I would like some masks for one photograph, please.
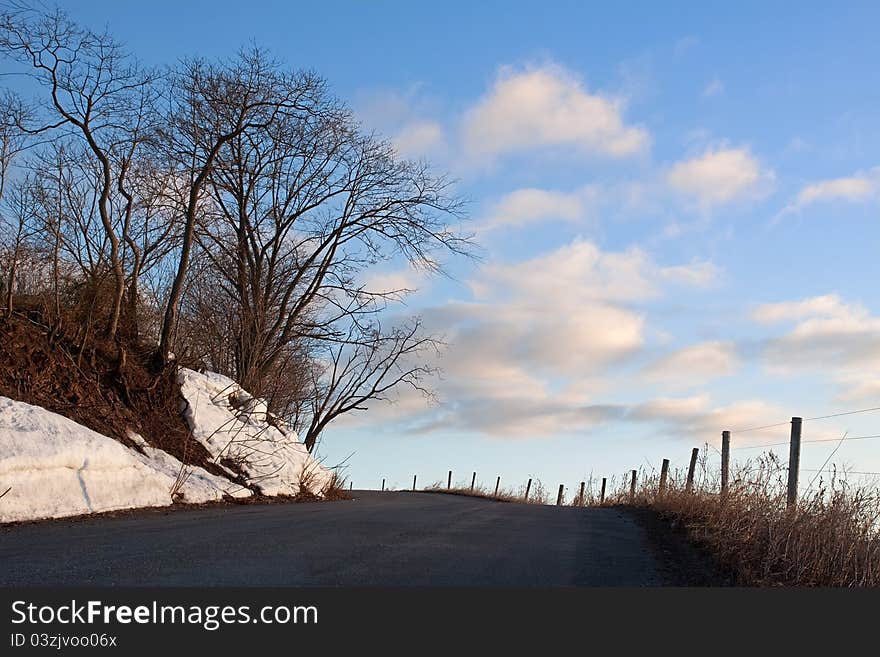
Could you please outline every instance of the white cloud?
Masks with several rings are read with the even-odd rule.
[[[763,304],[754,309],[751,314],[753,320],[763,324],[770,324],[785,321],[795,321],[817,316],[836,317],[852,314],[852,308],[843,302],[837,294],[830,294],[798,300]]]
[[[797,197],[797,203],[802,206],[818,201],[841,199],[852,201],[864,200],[872,195],[876,191],[877,180],[864,176],[856,176],[822,181],[810,185],[801,190]]]
[[[440,363],[445,373],[437,391],[442,405],[431,414],[412,414],[419,419],[418,430],[476,431],[497,436],[543,436],[588,427],[620,418],[626,407],[603,403],[596,397],[607,389],[617,367],[642,350],[649,334],[646,315],[633,306],[663,294],[664,269],[639,249],[605,253],[590,241],[579,240],[535,258],[513,263],[485,263],[468,283],[474,300],[456,301],[425,310],[422,314],[428,328],[443,334],[448,345]],[[687,283],[701,277],[681,276],[679,282]]]
[[[500,289],[505,287],[514,288],[537,299],[550,297],[548,291],[563,295],[568,303],[578,305],[593,301],[632,302],[656,298],[660,293],[660,282],[667,281],[701,287],[711,282],[717,274],[717,267],[709,262],[663,267],[656,264],[643,249],[634,247],[625,251],[605,252],[588,240],[577,239],[571,243],[552,252],[515,265],[486,265],[482,282],[475,285],[475,292],[480,293],[485,282],[489,281]]]
[[[880,165],[867,171],[858,172],[850,176],[816,181],[802,187],[793,200],[775,216],[775,221],[778,221],[787,214],[799,212],[805,208],[820,203],[827,203],[836,201],[854,203],[872,201],[880,197]]]
[[[722,81],[718,78],[714,78],[703,88],[702,96],[707,98],[720,95],[724,93],[725,87]]]
[[[511,227],[520,227],[550,221],[578,222],[597,204],[598,190],[590,185],[571,192],[564,192],[534,188],[518,189],[504,196],[490,208],[487,219],[479,226],[480,230],[490,230]]]
[[[553,223],[567,223],[580,227],[596,227],[601,216],[604,221],[617,216],[640,217],[647,215],[662,215],[670,211],[670,196],[666,185],[656,180],[636,182],[631,181],[609,184],[590,184],[568,191],[555,190],[530,187],[514,190],[488,205],[475,225],[477,233],[500,229],[531,227]],[[718,272],[711,265],[696,262],[688,265],[665,268],[660,274],[667,280],[703,284],[711,283]],[[679,228],[685,228],[684,224],[676,222]]]
[[[401,157],[417,159],[446,155],[448,145],[443,125],[435,118],[440,112],[437,102],[426,96],[421,85],[416,84],[405,90],[376,90],[357,99],[355,112],[357,117],[369,131],[376,131],[382,136],[389,139]]]
[[[720,274],[719,268],[711,262],[705,261],[703,262],[696,262],[686,265],[680,265],[661,268],[659,272],[661,277],[666,280],[696,287],[707,287],[714,283],[718,278]],[[667,227],[667,232],[671,227]]]
[[[490,161],[499,155],[547,147],[568,146],[585,153],[614,157],[625,157],[644,151],[650,142],[647,130],[639,126],[629,126],[623,120],[623,100],[588,91],[575,75],[559,66],[549,65],[520,71],[507,67],[501,69],[491,89],[463,118],[463,146],[470,156],[479,161]]]
[[[392,138],[392,142],[400,155],[406,158],[422,158],[441,147],[444,142],[444,131],[438,122],[426,120],[419,120],[406,125]]]
[[[418,292],[428,272],[408,266],[399,269],[384,271],[373,271],[364,281],[364,289],[368,292],[376,294],[389,294],[393,297],[401,298],[412,292]]]
[[[757,198],[767,193],[775,177],[772,171],[763,167],[747,148],[735,148],[720,147],[711,148],[699,156],[679,162],[670,168],[666,177],[668,183],[676,192],[695,199],[704,209],[747,198]]]
[[[736,346],[733,342],[721,341],[709,341],[680,349],[664,356],[647,366],[644,371],[648,378],[661,381],[681,382],[685,380],[688,385],[703,383],[715,378],[732,375],[738,370],[740,364],[736,351]]]
[[[482,367],[476,353],[505,362],[511,359],[534,373],[549,376],[581,376],[638,350],[643,344],[644,317],[639,313],[624,307],[620,303],[653,297],[659,292],[650,278],[652,265],[645,254],[637,250],[606,254],[590,242],[577,241],[572,244],[540,257],[513,264],[490,264],[482,268],[479,278],[470,282],[477,304],[471,307],[480,321],[477,325],[465,329],[460,343],[469,346],[451,351],[466,352],[467,367]]]
[[[499,438],[548,438],[557,436],[564,432],[579,431],[618,419],[624,411],[616,406],[590,405],[581,405],[547,394],[540,396],[505,397],[491,400],[470,395],[468,390],[461,390],[462,396],[454,408],[447,408],[433,418],[415,425],[414,430],[418,432],[427,432],[439,430],[453,430],[480,433]]]
[[[591,242],[578,238],[570,244],[538,257],[514,264],[488,264],[482,270],[480,278],[472,282],[472,288],[477,298],[484,298],[496,293],[515,296],[521,299],[530,299],[543,306],[559,302],[568,307],[598,301],[632,301],[653,298],[659,293],[654,277],[657,270],[645,252],[637,248],[616,252],[604,252]]]
[[[880,318],[871,314],[869,310],[860,304],[847,303],[834,294],[761,306],[752,313],[752,318],[761,323],[789,321],[795,324],[787,333],[764,342],[761,358],[770,371],[785,375],[808,371],[820,372],[830,381],[835,382],[843,388],[839,396],[843,399],[865,398],[877,389],[877,373],[880,369]]]
[[[876,167],[868,171],[857,173],[852,176],[818,181],[803,187],[787,210],[797,210],[818,202],[840,200],[852,202],[865,201],[876,197],[880,191],[880,167]]]
[[[872,373],[863,371],[858,373],[844,373],[836,377],[836,381],[843,388],[837,398],[844,403],[876,403],[880,396],[880,376]]]
[[[678,421],[691,418],[705,412],[710,402],[708,395],[702,394],[684,398],[657,398],[634,406],[629,413],[631,418],[641,420],[657,420]]]
[[[481,319],[476,326],[468,329],[466,342],[481,354],[494,354],[500,359],[514,358],[534,372],[556,376],[583,376],[634,353],[645,344],[645,315],[632,308],[633,304],[659,297],[665,270],[639,249],[606,253],[589,241],[576,240],[570,244],[538,257],[512,264],[486,264],[470,285],[477,303],[469,307]],[[679,276],[677,282],[693,283],[699,276]],[[683,273],[688,266],[673,268]],[[469,354],[466,359],[471,362],[476,354]]]
[[[638,421],[660,422],[677,435],[697,441],[719,445],[721,432],[725,430],[734,431],[741,429],[767,426],[785,422],[790,416],[786,410],[762,400],[743,400],[722,406],[713,407],[707,394],[681,398],[658,398],[632,407],[626,417],[631,420]],[[733,448],[763,443],[770,437],[787,438],[788,426],[764,428],[746,433],[734,433],[731,439]]]

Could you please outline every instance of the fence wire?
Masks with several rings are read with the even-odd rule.
[[[870,412],[880,411],[880,406],[873,407],[848,411],[807,418],[803,418],[802,422],[814,421],[839,417]],[[738,434],[784,426],[791,424],[791,420],[767,425],[749,427],[735,430],[731,430],[731,434]]]
[[[742,450],[759,449],[780,446],[786,446],[790,444],[789,440],[784,442],[780,442],[746,446],[731,447],[731,451],[738,450]],[[834,438],[829,438],[802,440],[800,444],[813,443],[837,442],[843,440],[839,437]],[[844,441],[864,440],[880,438],[880,434],[872,435],[845,437]]]

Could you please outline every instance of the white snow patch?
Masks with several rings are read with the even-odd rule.
[[[46,409],[0,396],[0,522],[53,518],[131,508],[169,505],[174,501],[196,503],[252,495],[252,491],[227,478],[212,474],[198,466],[183,466],[179,460],[164,451],[150,446],[142,437],[131,432],[130,437],[140,448],[141,452]],[[227,458],[238,464],[250,484],[268,495],[299,493],[301,483],[315,495],[322,495],[334,474],[312,457],[288,425],[268,412],[267,405],[224,376],[181,369],[180,376],[182,391],[189,404],[183,409],[194,435],[217,461]]]
[[[195,438],[201,442],[218,462],[223,458],[235,462],[245,474],[249,484],[258,487],[262,493],[270,495],[299,493],[301,482],[312,494],[321,495],[331,481],[334,474],[311,456],[296,434],[282,419],[270,414],[264,401],[254,397],[230,378],[211,372],[200,373],[182,367],[179,376],[183,395],[188,403],[183,410]]]
[[[147,455],[141,454],[110,438],[46,409],[0,396],[0,495],[9,490],[0,500],[0,522],[50,518],[138,507],[163,506],[172,504],[172,493],[181,470],[179,461],[161,450],[146,447]],[[190,474],[177,489],[185,502],[198,502],[219,499],[225,494],[242,495],[234,483],[198,468],[187,467],[183,474]]]
[[[219,500],[226,496],[237,498],[249,497],[253,495],[251,490],[224,477],[213,474],[198,466],[182,464],[178,459],[161,449],[150,446],[142,436],[130,432],[129,437],[142,448],[144,455],[133,452],[135,456],[143,460],[153,469],[172,480],[172,491],[179,495],[179,501],[190,503],[199,503]]]

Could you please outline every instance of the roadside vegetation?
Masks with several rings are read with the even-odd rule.
[[[880,586],[880,489],[871,485],[850,483],[845,471],[831,471],[831,476],[804,482],[796,506],[788,508],[786,492],[787,469],[773,453],[739,464],[731,473],[728,494],[721,496],[720,473],[713,471],[703,458],[692,490],[687,490],[684,472],[669,472],[665,488],[661,492],[658,472],[639,471],[636,488],[631,492],[629,475],[607,480],[604,502],[599,495],[601,480],[587,479],[582,498],[577,488],[564,502],[567,506],[629,508],[655,513],[701,548],[740,586],[802,586],[867,587]],[[504,502],[542,504],[556,504],[540,482],[534,479],[528,500],[524,498],[525,486],[499,490],[498,495],[480,484],[449,487],[440,481],[424,490],[430,492],[474,496]]]
[[[314,451],[327,426],[343,414],[364,410],[367,400],[393,399],[399,387],[429,395],[440,341],[414,316],[384,314],[409,291],[379,282],[387,268],[443,273],[446,259],[473,251],[470,239],[459,230],[463,207],[449,180],[425,164],[399,157],[391,143],[365,131],[318,74],[289,67],[255,45],[214,61],[196,57],[161,67],[145,67],[111,35],[76,23],[62,10],[15,2],[0,8],[0,59],[7,74],[0,95],[0,394],[52,410],[131,446],[130,430],[187,463],[210,466],[203,449],[187,438],[177,377],[179,365],[229,376],[297,431],[310,452]]]
[[[549,504],[551,500],[543,483],[538,479],[533,479],[530,486],[525,483],[517,487],[499,487],[496,492],[494,486],[490,488],[478,482],[471,486],[457,483],[450,487],[446,484],[438,481],[425,488],[422,492],[428,492],[477,497],[503,502],[525,503],[539,505]]]
[[[798,502],[789,509],[786,497],[786,470],[774,454],[768,454],[739,465],[731,474],[728,494],[722,497],[718,477],[708,476],[691,492],[686,491],[683,476],[670,476],[666,489],[661,493],[656,475],[642,476],[634,499],[630,499],[628,486],[619,486],[606,503],[630,505],[652,509],[687,533],[692,540],[713,555],[720,565],[734,573],[739,585],[761,585],[860,587],[880,586],[880,491],[874,486],[849,483],[845,472],[833,473],[830,478],[818,478],[811,484],[802,485]]]

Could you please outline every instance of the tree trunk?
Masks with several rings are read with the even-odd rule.
[[[14,254],[12,263],[9,271],[8,286],[6,292],[6,306],[5,308],[8,316],[11,316],[13,311],[13,300],[14,294],[15,278],[17,271],[18,250],[16,249]]]
[[[137,273],[134,273],[128,289],[127,302],[127,315],[128,335],[135,343],[139,338],[138,298],[139,294]]]
[[[108,323],[107,332],[109,338],[115,338],[118,328],[119,319],[125,291],[125,274],[119,256],[119,240],[114,229],[108,206],[113,179],[108,156],[100,147],[95,140],[90,127],[86,124],[79,125],[91,149],[101,164],[102,176],[102,187],[98,205],[99,213],[105,233],[110,243],[110,258],[116,284],[111,315]]]
[[[177,271],[175,275],[164,315],[158,352],[158,366],[163,367],[167,364],[170,350],[172,335],[183,290],[183,283],[187,273],[192,246],[196,215],[196,206],[199,195],[196,184],[200,186],[204,180],[204,176],[199,176],[191,189],[181,250]]]
[[[125,274],[118,256],[118,240],[114,237],[111,241],[111,258],[113,261],[113,269],[116,286],[114,292],[114,296],[111,316],[108,325],[107,331],[109,339],[115,338],[117,333],[122,306],[125,294]]]
[[[167,364],[170,351],[171,340],[176,321],[179,304],[183,293],[183,285],[188,269],[194,235],[195,226],[198,204],[202,189],[211,171],[214,161],[223,145],[236,136],[241,130],[241,120],[237,131],[224,136],[218,139],[208,154],[200,171],[191,184],[187,205],[185,223],[180,258],[165,311],[162,326],[156,365],[163,368]]]

